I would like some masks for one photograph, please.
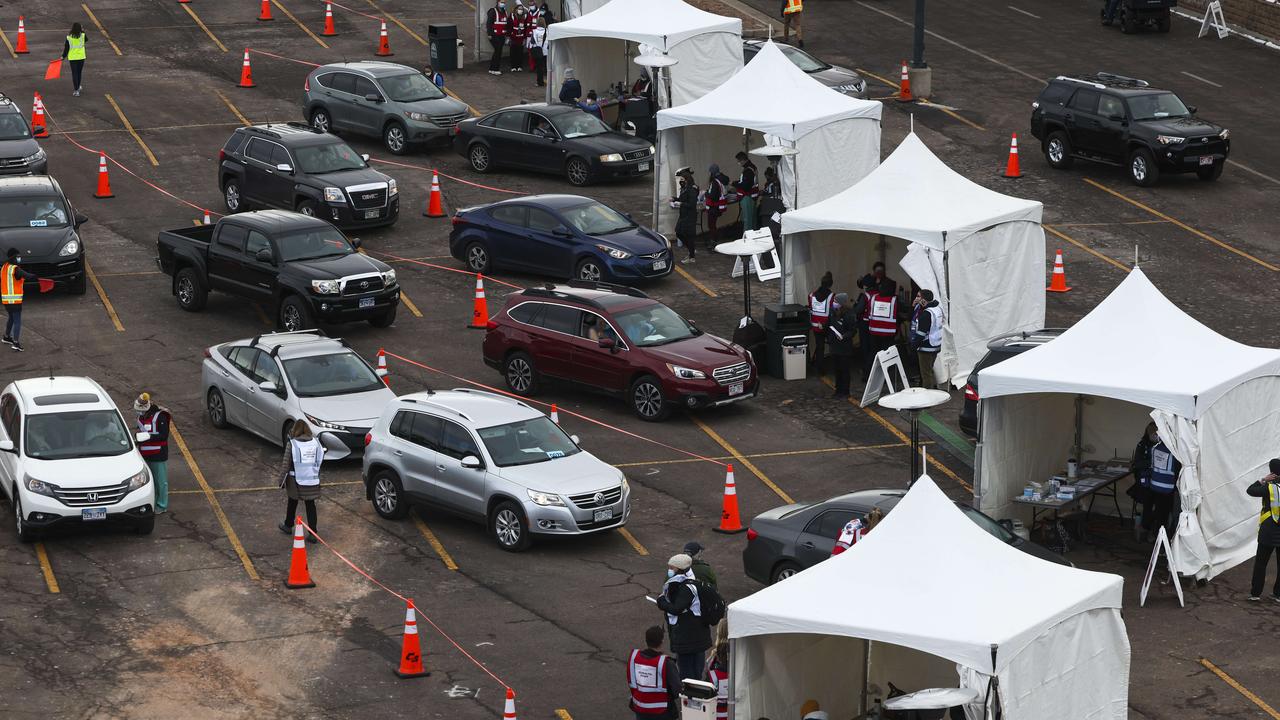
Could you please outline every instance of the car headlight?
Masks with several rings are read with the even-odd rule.
[[[689,380],[694,379],[706,379],[706,374],[702,371],[683,367],[667,363],[666,365],[669,369],[677,378]]]
[[[79,241],[76,239],[71,239],[63,245],[59,251],[58,255],[63,257],[68,256],[72,256],[78,253],[79,249]]]
[[[147,469],[144,468],[128,480],[128,488],[127,492],[131,492],[147,485],[150,481],[150,475]]]
[[[623,158],[621,154],[615,153],[600,155],[599,158],[600,161],[605,163],[616,162],[622,162]]]
[[[311,280],[311,286],[314,293],[325,295],[337,295],[340,291],[340,280]]]
[[[631,257],[631,253],[617,248],[602,244],[597,244],[597,248],[603,252],[607,253],[612,258],[620,260]]]
[[[56,491],[60,488],[50,483],[41,481],[29,476],[24,476],[24,484],[29,491],[37,494],[52,497],[56,497]]]
[[[345,426],[321,420],[308,414],[304,414],[307,420],[313,425],[323,429],[344,432],[349,429]]]
[[[346,201],[342,190],[336,187],[325,187],[323,191],[324,195],[324,200],[328,202],[341,203]]]
[[[1229,129],[1224,129],[1219,133],[1219,137],[1224,140],[1229,139],[1230,135]]]
[[[626,477],[620,473],[620,477],[621,487],[624,495],[629,494],[630,490],[629,483]]]
[[[563,499],[559,496],[555,494],[531,490],[526,490],[531,501],[540,506],[565,506]]]
[[[398,195],[398,187],[396,179],[389,179],[388,184],[388,196],[391,197]]]
[[[396,284],[397,280],[396,272],[393,268],[381,273],[383,281],[385,287],[390,287]]]
[[[405,117],[413,121],[420,122],[431,122],[430,116],[424,113],[409,111],[404,112]]]
[[[656,149],[654,145],[651,145],[649,149],[649,155],[653,156],[656,152]]]
[[[24,162],[29,164],[41,161],[46,158],[46,154],[42,147],[33,154],[23,158]]]
[[[1166,145],[1173,144],[1180,144],[1186,142],[1184,137],[1175,136],[1157,135],[1156,140],[1162,144]]]

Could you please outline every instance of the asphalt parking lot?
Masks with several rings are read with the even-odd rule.
[[[904,485],[908,455],[905,418],[835,400],[822,381],[768,382],[759,400],[650,426],[613,400],[555,386],[536,399],[559,404],[563,425],[592,453],[627,473],[635,507],[625,531],[537,544],[522,556],[504,553],[475,525],[429,509],[397,522],[380,519],[365,498],[358,462],[327,466],[318,529],[327,544],[309,546],[314,589],[284,589],[291,543],[277,530],[285,502],[274,481],[280,450],[243,431],[214,429],[205,415],[198,379],[203,348],[270,330],[269,309],[218,293],[195,316],[179,310],[154,260],[157,231],[183,227],[224,209],[215,179],[218,150],[240,124],[297,120],[307,64],[373,57],[379,23],[335,5],[338,36],[321,37],[324,3],[272,0],[273,22],[257,22],[257,2],[100,0],[84,4],[3,2],[0,27],[9,37],[24,13],[31,54],[0,53],[0,90],[28,108],[33,90],[44,95],[53,136],[44,141],[53,174],[89,222],[82,230],[94,276],[87,296],[46,295],[28,302],[23,353],[0,354],[0,378],[7,381],[46,373],[93,376],[124,409],[143,388],[172,410],[176,431],[169,462],[171,505],[150,537],[98,532],[62,533],[30,546],[0,531],[0,715],[5,717],[196,718],[501,717],[504,687],[514,688],[521,718],[626,717],[625,655],[660,616],[643,597],[661,587],[667,558],[691,539],[702,541],[730,602],[759,588],[741,573],[742,535],[716,535],[726,463],[733,463],[744,519],[781,503],[819,500],[854,489]],[[1280,149],[1270,142],[1280,89],[1257,80],[1274,72],[1280,55],[1238,38],[1196,41],[1196,24],[1177,19],[1169,36],[1125,36],[1097,25],[1094,2],[1018,0],[1017,5],[931,3],[928,48],[938,107],[886,103],[883,149],[892,150],[911,126],[951,166],[983,185],[1044,201],[1049,254],[1062,247],[1073,292],[1048,299],[1049,326],[1070,325],[1119,284],[1135,255],[1158,287],[1196,318],[1243,344],[1274,345],[1271,299],[1280,267]],[[1280,606],[1246,603],[1248,564],[1188,592],[1185,610],[1159,585],[1144,609],[1136,605],[1147,549],[1108,519],[1069,555],[1075,565],[1124,575],[1126,619],[1133,651],[1130,699],[1133,718],[1280,718],[1274,643]],[[422,218],[433,168],[441,172],[447,210],[507,196],[453,177],[516,193],[573,192],[564,179],[511,172],[475,176],[461,158],[441,147],[394,158],[373,139],[346,138],[400,183],[403,218],[391,228],[358,233],[368,254],[393,262],[408,300],[391,329],[344,325],[343,336],[369,360],[383,347],[392,354],[390,384],[396,392],[502,382],[479,356],[481,333],[468,330],[474,281],[448,253],[449,220]],[[1028,140],[1019,181],[1001,179],[1010,132],[1026,133],[1030,102],[1048,77],[1082,67],[1158,79],[1232,131],[1234,162],[1216,184],[1175,176],[1150,189],[1128,186],[1119,168],[1084,163],[1054,172]],[[805,48],[828,61],[867,71],[874,97],[888,97],[899,62],[911,52],[908,0],[810,0]],[[730,262],[704,252],[696,263],[644,289],[712,332],[729,335],[741,312],[740,282],[729,277]],[[421,68],[428,23],[470,24],[469,0],[348,0],[351,10],[388,18],[392,60]],[[936,413],[928,439],[932,477],[958,500],[970,494],[972,447],[958,436],[955,402]],[[450,90],[480,112],[541,97],[530,73],[492,78],[467,55],[468,67],[448,76]],[[346,565],[333,550],[418,605],[430,678],[396,679],[404,605]],[[40,80],[71,22],[82,22],[92,37],[83,96],[72,98],[68,80]],[[652,206],[647,180],[589,187],[584,193],[646,219]],[[94,200],[98,149],[111,155],[114,199]],[[256,88],[237,88],[243,49],[250,47]],[[512,288],[489,283],[490,309]],[[499,273],[498,279],[522,287],[537,278]],[[747,0],[759,12],[775,15],[777,2]]]

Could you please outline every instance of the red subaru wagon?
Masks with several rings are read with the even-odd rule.
[[[662,421],[677,407],[696,409],[724,405],[755,397],[759,389],[758,372],[751,354],[740,346],[704,332],[666,306],[633,288],[603,283],[573,281],[567,284],[528,289],[508,295],[504,309],[490,319],[483,345],[484,362],[502,372],[511,391],[523,395],[535,395],[546,378],[567,381],[625,398],[637,416],[646,421]]]

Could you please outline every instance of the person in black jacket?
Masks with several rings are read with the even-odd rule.
[[[1130,472],[1135,484],[1128,492],[1135,502],[1143,505],[1144,512],[1140,523],[1135,522],[1135,534],[1141,542],[1150,542],[1150,519],[1147,515],[1146,508],[1152,501],[1152,493],[1149,486],[1149,480],[1152,463],[1152,448],[1158,443],[1158,431],[1155,422],[1149,422],[1142,436],[1135,447],[1130,465]]]
[[[668,563],[668,577],[661,596],[656,599],[657,606],[666,614],[671,649],[676,655],[681,679],[701,680],[704,673],[705,653],[712,645],[710,628],[702,620],[700,602],[692,571],[692,558],[685,554],[678,554],[671,557]]]
[[[849,398],[851,369],[854,352],[853,339],[858,327],[858,319],[853,306],[850,304],[847,293],[840,293],[835,296],[834,303],[837,308],[827,328],[827,341],[830,352],[835,360],[835,386],[832,398]]]
[[[1277,577],[1273,586],[1272,596],[1276,602],[1280,604],[1280,459],[1272,459],[1269,463],[1270,473],[1262,479],[1251,484],[1247,490],[1248,495],[1261,498],[1262,509],[1258,533],[1258,548],[1254,564],[1249,601],[1260,601],[1266,578],[1266,567],[1272,554],[1276,553],[1277,563]]]
[[[558,95],[558,98],[561,103],[572,104],[576,104],[583,95],[581,82],[575,76],[574,68],[566,68],[564,72],[564,80]]]
[[[681,263],[691,263],[696,261],[696,234],[697,210],[699,189],[694,180],[694,174],[691,168],[686,166],[679,169],[676,174],[679,180],[679,188],[678,195],[670,199],[670,206],[679,210],[679,214],[675,227],[675,231],[678,241],[684,245],[688,252],[688,257]]]

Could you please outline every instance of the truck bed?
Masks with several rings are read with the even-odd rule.
[[[186,257],[190,260],[196,260],[195,264],[203,271],[210,243],[212,242],[216,225],[200,225],[159,232],[157,242],[157,260],[161,270],[167,274],[173,275],[175,264],[175,255]]]

